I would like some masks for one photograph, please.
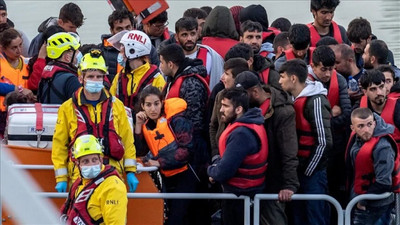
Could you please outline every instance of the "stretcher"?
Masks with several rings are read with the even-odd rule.
[[[164,203],[162,199],[128,199],[127,222],[128,225],[162,225],[164,218]],[[20,161],[15,164],[36,165],[52,165],[51,158],[51,150],[46,149],[7,145],[1,147],[8,147],[15,157]],[[36,170],[28,170],[28,172],[41,188],[43,192],[55,192],[55,181],[53,169],[41,170],[34,169]],[[140,183],[139,184],[136,193],[159,193],[159,192],[148,172],[142,172],[137,174]],[[12,225],[17,224],[15,218],[19,215],[13,215],[7,212],[7,206],[3,204],[2,213],[2,225]],[[55,199],[51,199],[55,207],[59,209],[66,199]]]

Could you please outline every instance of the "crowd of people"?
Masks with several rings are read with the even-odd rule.
[[[253,197],[260,193],[278,194],[279,201],[262,201],[260,220],[263,225],[308,224],[322,225],[336,223],[334,211],[326,201],[291,201],[292,194],[329,194],[345,207],[351,199],[362,194],[400,191],[400,130],[400,71],[395,65],[393,55],[384,41],[373,35],[370,24],[366,18],[354,18],[346,29],[332,20],[340,0],[310,0],[310,11],[315,19],[308,24],[300,24],[285,18],[279,18],[269,25],[266,9],[261,5],[188,8],[175,23],[175,32],[168,30],[168,12],[164,11],[151,19],[138,24],[133,14],[125,9],[114,10],[108,18],[110,34],[101,35],[101,43],[81,45],[77,31],[83,24],[84,15],[78,5],[71,2],[61,7],[58,18],[52,16],[40,25],[40,32],[30,43],[23,32],[14,28],[14,24],[7,18],[7,8],[4,0],[0,0],[0,132],[4,133],[8,106],[14,103],[33,103],[60,104],[52,145],[52,159],[54,166],[57,192],[71,191],[62,209],[63,219],[69,224],[123,224],[126,216],[127,197],[123,182],[127,184],[129,192],[134,192],[140,183],[136,176],[137,163],[160,168],[151,174],[159,185],[160,191],[168,193],[199,193],[220,192]],[[184,224],[244,224],[244,203],[238,199],[217,201],[172,199],[165,201],[166,211],[165,224],[177,225]],[[352,211],[352,224],[390,224],[394,202],[393,194],[383,200],[360,201]],[[129,122],[128,115],[133,117],[133,127]]]

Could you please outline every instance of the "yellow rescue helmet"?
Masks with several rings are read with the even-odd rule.
[[[47,40],[47,46],[46,48],[47,52],[47,56],[52,59],[58,59],[65,51],[72,50],[76,50],[80,47],[80,43],[78,41],[74,36],[69,33],[65,32],[60,32],[50,36]]]
[[[73,148],[73,154],[75,159],[77,159],[83,156],[89,155],[92,154],[98,154],[103,155],[103,150],[101,145],[96,137],[92,135],[82,135],[76,139]]]
[[[101,50],[97,49],[93,49],[88,52],[90,53],[86,53],[83,57],[80,64],[78,72],[80,76],[82,72],[82,71],[89,70],[100,70],[107,74],[107,68],[106,63],[102,55],[102,54]]]

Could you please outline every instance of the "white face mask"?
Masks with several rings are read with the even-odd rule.
[[[85,89],[90,93],[98,93],[102,90],[104,86],[103,81],[98,81],[86,80]]]
[[[92,179],[98,176],[101,171],[101,164],[97,165],[91,166],[82,166],[81,169],[81,173],[84,178],[88,179]]]

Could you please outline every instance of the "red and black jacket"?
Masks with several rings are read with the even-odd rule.
[[[296,57],[294,53],[292,47],[291,49],[285,50],[286,61],[293,60],[291,59],[296,59]],[[314,47],[310,47],[308,50],[306,58],[307,56],[309,59],[307,63],[306,61],[307,65],[310,65],[312,62],[312,56],[313,52],[315,49]]]
[[[103,218],[95,220],[91,217],[87,209],[88,204],[90,197],[94,191],[107,177],[112,176],[117,176],[119,177],[118,173],[114,167],[106,165],[104,170],[95,178],[88,183],[81,191],[78,196],[75,196],[77,190],[82,181],[79,177],[73,184],[69,193],[68,197],[61,210],[61,213],[67,215],[67,225],[78,225],[82,224],[91,225],[100,224],[103,222]]]
[[[268,145],[268,141],[265,129],[263,124],[251,124],[236,122],[227,127],[221,135],[219,139],[219,153],[222,158],[224,154],[226,149],[226,143],[232,131],[239,127],[246,127],[252,130],[257,136],[261,143],[260,149],[257,153],[250,155],[246,156],[238,169],[236,173],[227,183],[232,186],[242,189],[246,189],[261,186],[265,181],[265,173],[267,169]]]
[[[180,97],[179,94],[182,84],[186,78],[191,77],[195,77],[200,80],[203,84],[207,91],[207,93],[208,97],[210,93],[206,79],[198,74],[191,73],[193,74],[184,75],[179,77],[169,85],[167,85],[165,88],[167,88],[169,87],[170,88],[166,90],[167,92],[165,93],[167,93],[165,97],[167,99],[176,97]]]
[[[317,42],[321,39],[321,36],[313,25],[312,23],[307,24],[307,25],[310,31],[311,39],[310,43],[310,47],[316,47]],[[343,42],[343,41],[339,27],[336,22],[332,21],[333,31],[333,38],[340,44],[344,43]]]

